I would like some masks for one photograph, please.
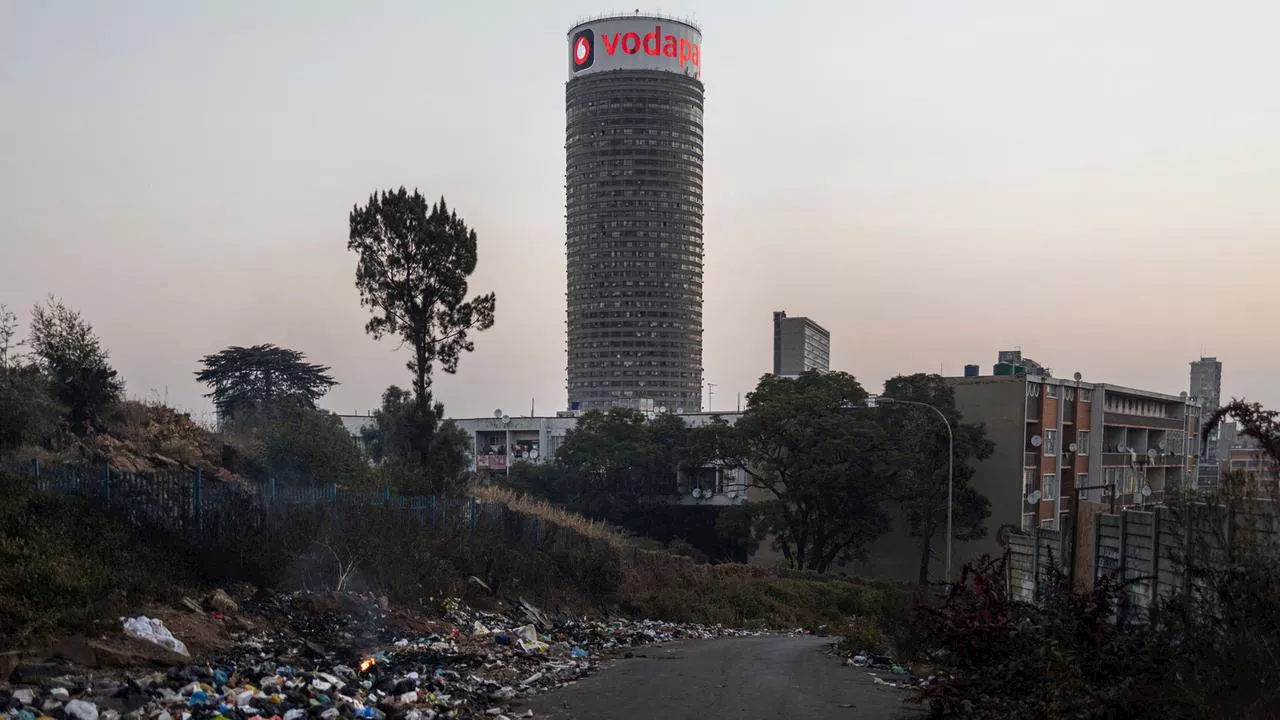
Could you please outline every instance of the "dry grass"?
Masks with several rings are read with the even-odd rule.
[[[636,546],[626,535],[606,523],[591,520],[545,501],[500,487],[476,485],[469,490],[478,500],[501,503],[513,511],[570,529],[587,538],[605,542],[612,548],[621,552],[633,550]]]

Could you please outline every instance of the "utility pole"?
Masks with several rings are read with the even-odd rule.
[[[709,412],[712,408],[712,398],[714,394],[714,389],[718,385],[707,381],[708,396],[708,404],[707,409]]]

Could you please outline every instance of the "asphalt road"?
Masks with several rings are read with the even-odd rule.
[[[901,703],[909,691],[877,686],[864,670],[842,666],[840,660],[824,652],[831,638],[803,637],[764,637],[685,642],[638,650],[636,658],[619,660],[594,676],[530,700],[516,711],[532,708],[536,717],[558,720],[749,720],[781,718],[815,720],[855,720],[923,717],[918,705]]]

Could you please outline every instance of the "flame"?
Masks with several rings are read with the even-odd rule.
[[[359,667],[361,672],[365,672],[367,671],[376,664],[376,659],[371,657],[362,660]]]

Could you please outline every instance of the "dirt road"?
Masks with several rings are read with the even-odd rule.
[[[574,685],[531,699],[526,706],[535,710],[535,717],[559,720],[695,720],[801,718],[808,720],[870,720],[924,717],[917,705],[901,703],[908,691],[877,686],[864,671],[842,666],[839,660],[823,652],[832,639],[811,637],[761,637],[687,642],[639,650],[636,658],[617,661],[613,666]]]

